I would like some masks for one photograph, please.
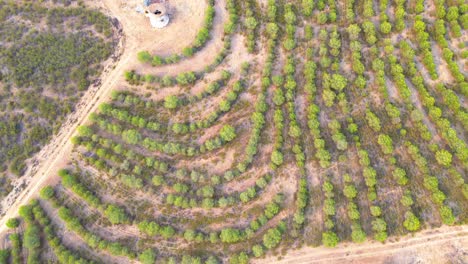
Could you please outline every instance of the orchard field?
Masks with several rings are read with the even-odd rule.
[[[48,176],[55,180],[44,186],[35,198],[18,209],[18,216],[8,220],[0,263],[219,263],[242,264],[273,256],[281,257],[293,249],[312,247],[334,248],[341,244],[388,243],[428,229],[467,224],[468,216],[468,74],[468,4],[461,0],[288,0],[201,0],[202,12],[192,39],[176,51],[162,52],[156,44],[146,45],[133,54],[112,94],[78,129],[71,141],[74,147],[64,167]],[[182,7],[184,1],[173,1],[174,8]],[[28,81],[41,86],[43,79]],[[175,14],[175,27],[182,20]]]

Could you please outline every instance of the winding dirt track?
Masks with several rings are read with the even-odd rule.
[[[286,263],[290,264],[303,263],[383,263],[387,260],[390,263],[401,263],[398,261],[392,261],[388,258],[400,258],[403,263],[407,263],[410,258],[419,258],[421,262],[417,263],[450,263],[445,259],[441,259],[450,252],[445,252],[443,248],[447,251],[448,246],[452,246],[452,242],[458,244],[456,250],[461,250],[460,257],[468,262],[468,228],[464,226],[449,227],[445,226],[437,229],[423,231],[412,237],[410,236],[402,238],[398,241],[383,244],[375,242],[369,242],[359,245],[350,243],[339,245],[337,248],[329,249],[322,247],[315,248],[305,247],[299,250],[288,252],[281,260],[273,257],[253,262],[256,263]],[[438,254],[436,257],[431,254]]]

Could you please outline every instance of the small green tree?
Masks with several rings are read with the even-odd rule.
[[[241,238],[240,231],[236,229],[232,228],[226,228],[221,231],[220,238],[223,243],[235,243],[239,241],[240,241]]]
[[[24,246],[28,249],[30,250],[33,249],[40,247],[40,230],[38,226],[34,225],[29,225],[26,229],[24,235]]]
[[[40,197],[46,200],[47,200],[53,197],[55,194],[54,188],[51,186],[47,186],[42,189],[41,189],[40,193]]]
[[[164,107],[168,109],[173,109],[177,108],[179,104],[179,100],[176,96],[172,95],[165,97],[164,102]]]
[[[230,125],[224,125],[220,132],[220,137],[221,137],[223,141],[229,142],[236,138],[237,134],[236,136],[235,128]]]
[[[341,91],[346,87],[347,83],[347,79],[343,76],[339,74],[333,74],[331,79],[330,82],[331,88],[332,88],[337,91]]]
[[[387,34],[391,32],[392,28],[392,26],[389,22],[385,21],[386,22],[381,23],[380,30],[383,34]]]
[[[253,30],[257,27],[258,23],[258,21],[253,17],[249,17],[245,19],[245,25],[249,30]]]
[[[187,229],[184,233],[184,237],[187,241],[191,241],[195,240],[196,236],[197,235],[195,231],[191,229]]]
[[[276,228],[271,228],[264,234],[263,238],[263,242],[264,246],[268,249],[271,249],[277,246],[281,241],[281,232]]]
[[[254,245],[252,248],[252,249],[254,256],[258,258],[259,257],[263,256],[264,252],[262,245]]]
[[[278,166],[282,165],[283,161],[283,155],[280,151],[277,150],[273,151],[273,152],[271,156],[271,160],[274,165]]]
[[[354,185],[347,185],[345,186],[343,191],[345,196],[349,199],[354,199],[356,197],[357,193],[357,191]]]
[[[338,236],[333,232],[332,231],[322,232],[322,242],[324,246],[329,247],[334,247],[338,244],[339,240]]]
[[[134,144],[134,145],[139,143],[142,139],[142,137],[140,133],[137,130],[133,129],[129,129],[131,130],[127,130],[122,133],[122,137],[127,143]]]
[[[19,225],[19,220],[16,218],[11,218],[7,220],[6,225],[8,228],[13,229],[18,227]]]
[[[411,212],[409,210],[405,215],[405,220],[403,223],[404,227],[409,231],[416,231],[420,229],[420,223],[419,219]]]
[[[378,144],[380,145],[381,149],[384,154],[392,154],[394,149],[393,148],[393,142],[390,136],[389,136],[385,134],[380,134],[378,137]]]
[[[175,230],[170,226],[167,226],[163,227],[160,231],[161,236],[166,239],[168,239],[174,236],[175,232]]]
[[[128,221],[128,217],[123,209],[117,206],[113,205],[108,205],[104,213],[105,215],[112,224],[120,224],[124,223]]]
[[[138,60],[143,63],[148,63],[152,61],[153,57],[148,51],[142,51],[137,54],[137,56]]]
[[[140,262],[144,264],[154,264],[156,260],[156,253],[151,249],[146,249],[140,254],[138,258],[139,258]]]
[[[445,167],[449,167],[451,165],[452,161],[452,154],[449,152],[445,150],[438,150],[435,155],[436,157],[437,163]]]

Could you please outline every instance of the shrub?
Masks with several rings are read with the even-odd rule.
[[[323,232],[322,235],[322,242],[324,246],[329,247],[334,247],[338,244],[339,240],[338,236],[333,232],[331,231],[327,231],[329,232]]]
[[[51,198],[55,195],[55,192],[52,186],[47,186],[42,189],[41,188],[40,194],[41,198],[45,199],[46,200],[50,199]]]
[[[452,161],[452,154],[449,152],[445,150],[438,150],[435,155],[436,157],[437,163],[445,167],[449,167],[451,165]]]
[[[114,205],[108,205],[105,211],[104,212],[105,215],[112,224],[120,224],[124,223],[128,221],[128,217],[123,209]]]
[[[230,125],[227,125],[223,126],[220,132],[220,136],[225,142],[229,142],[236,138],[236,135],[235,128]]]
[[[405,228],[409,231],[416,231],[420,229],[420,223],[419,219],[411,212],[409,210],[405,215],[405,219],[403,224]]]
[[[179,100],[176,96],[172,95],[171,96],[167,96],[164,100],[164,107],[168,109],[173,109],[177,108],[179,104]]]
[[[7,220],[6,225],[8,228],[13,229],[18,227],[20,222],[19,221],[17,218],[11,218]]]
[[[230,228],[226,228],[221,231],[220,238],[223,243],[235,243],[241,240],[241,238],[240,231],[236,229]]]
[[[151,249],[146,249],[139,255],[138,259],[139,259],[141,263],[146,264],[154,264],[156,260],[156,253]]]
[[[263,244],[267,249],[271,249],[276,247],[281,241],[281,232],[277,229],[279,228],[271,228],[264,234],[263,239]]]
[[[381,149],[384,154],[392,154],[393,152],[393,142],[389,135],[384,134],[380,134],[378,137],[378,144],[380,145]]]
[[[139,61],[143,63],[148,63],[152,61],[153,57],[148,51],[142,51],[137,54],[137,56]]]
[[[280,151],[277,150],[273,151],[273,152],[271,156],[271,160],[274,165],[278,166],[282,165],[283,161],[283,155]]]

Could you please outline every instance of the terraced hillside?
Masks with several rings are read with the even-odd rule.
[[[149,25],[136,26],[132,16],[112,0],[103,2],[123,24],[132,58],[124,61],[125,68],[108,101],[101,104],[71,139],[74,149],[66,155],[66,165],[48,177],[50,185],[44,186],[36,198],[19,208],[19,217],[4,216],[8,229],[0,256],[0,263],[168,263],[250,263],[266,257],[265,263],[275,262],[269,257],[286,255],[290,250],[306,246],[334,248],[341,243],[367,245],[370,241],[388,243],[424,230],[444,226],[446,235],[424,234],[427,239],[467,237],[465,226],[468,219],[468,162],[467,131],[468,5],[458,0],[337,1],[333,0],[210,0],[198,2],[171,1],[174,20],[161,34],[160,42],[142,38]],[[315,256],[304,248],[302,258],[293,255],[289,263],[311,263]],[[334,262],[333,250],[317,255],[317,261]],[[396,250],[375,244],[368,249],[383,253]],[[190,22],[183,20],[180,15],[189,8],[194,15]],[[463,255],[449,255],[449,262],[463,261]],[[168,35],[175,27],[194,38],[186,39],[181,32]],[[416,238],[402,241],[400,245],[415,243]],[[180,50],[164,48],[173,42]]]

